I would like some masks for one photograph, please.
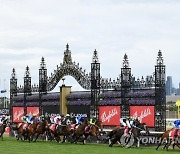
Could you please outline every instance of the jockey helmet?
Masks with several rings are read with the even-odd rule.
[[[33,114],[33,117],[37,116],[35,115],[37,114]]]
[[[69,117],[71,115],[67,114],[66,117]]]

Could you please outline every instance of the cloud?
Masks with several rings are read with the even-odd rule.
[[[23,78],[26,66],[29,64],[33,82],[38,83],[38,71],[41,57],[44,56],[47,64],[48,74],[50,74],[62,61],[66,43],[69,43],[72,54],[73,61],[79,62],[83,68],[90,72],[90,65],[92,58],[93,51],[97,48],[101,65],[101,76],[115,78],[119,76],[124,54],[127,53],[133,74],[137,77],[149,75],[153,73],[157,55],[159,49],[163,51],[164,60],[167,67],[167,75],[172,75],[175,86],[179,81],[180,75],[178,71],[180,64],[178,63],[180,55],[179,49],[180,31],[180,18],[178,18],[180,2],[175,0],[174,1],[166,0],[154,1],[136,0],[132,1],[110,0],[91,1],[77,0],[67,1],[63,0],[59,1],[55,0],[17,1],[6,0],[0,2],[0,58],[1,72],[0,77],[2,81],[5,78],[9,80],[12,68],[16,67],[19,83],[23,84]]]

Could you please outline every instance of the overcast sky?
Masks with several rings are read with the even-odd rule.
[[[29,0],[0,0],[0,85],[1,89],[5,88],[9,90],[9,81],[13,67],[16,69],[18,84],[22,84],[26,66],[30,66],[30,71],[32,78],[32,83],[38,83],[38,73],[41,57],[45,57],[48,71],[48,76],[62,61],[66,43],[69,43],[73,61],[79,62],[83,69],[90,71],[90,65],[94,48],[98,51],[101,68],[101,75],[105,78],[118,78],[122,64],[123,56],[126,52],[128,56],[132,73],[135,77],[139,77],[153,74],[157,55],[159,48],[162,52],[166,68],[166,75],[173,77],[174,86],[177,87],[180,80],[180,0],[174,0],[142,0]],[[66,77],[66,85],[73,85],[73,90],[80,90],[80,87],[73,77]],[[61,85],[62,80],[56,88]]]

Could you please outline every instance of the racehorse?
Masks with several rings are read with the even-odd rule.
[[[174,136],[175,128],[170,128],[172,129],[167,130],[161,135],[161,139],[160,142],[157,147],[156,150],[158,150],[158,149],[161,145],[164,140],[166,140],[166,142],[163,148],[163,149],[167,148],[165,149],[168,150],[168,148],[171,144],[173,140],[174,141],[173,146],[173,150],[175,146],[176,145],[179,149],[180,147],[177,141],[177,144],[176,142],[176,138],[177,140],[178,136],[176,137]]]
[[[8,118],[7,120],[6,118],[0,126],[0,139],[1,137],[3,141],[3,135],[5,131],[7,124]]]
[[[79,137],[83,137],[82,140],[82,141],[84,145],[84,137],[83,136],[85,133],[85,129],[87,125],[88,127],[88,121],[85,117],[85,120],[84,118],[82,124],[80,124],[74,132],[73,136],[71,137],[73,138],[71,142],[72,143],[77,143],[77,141],[81,138]]]
[[[31,140],[32,142],[35,132],[36,132],[37,124],[38,126],[37,119],[35,119],[32,124],[29,125],[27,129],[27,139],[29,140],[29,144]]]
[[[66,123],[66,119],[64,122],[63,120],[61,127],[62,127],[62,131],[61,135],[63,135],[63,139],[62,143],[64,143],[67,137],[68,138],[72,133],[73,135],[74,130],[72,129],[71,124],[67,125]]]
[[[135,121],[134,122],[134,127],[130,129],[132,130],[129,131],[129,133],[127,137],[124,136],[124,129],[125,131],[124,127],[115,127],[117,128],[110,133],[109,132],[109,136],[112,136],[112,139],[110,139],[109,146],[110,147],[114,146],[112,145],[114,144],[118,141],[122,141],[123,140],[125,146],[128,145],[128,144],[132,138],[134,139],[134,143],[137,143],[137,145],[135,146],[139,147],[139,139],[138,139],[140,135],[140,133],[143,129],[148,135],[149,133],[149,131],[147,125],[145,123],[141,123],[137,120]]]
[[[170,131],[169,136],[169,137],[168,141],[165,146],[166,146],[166,147],[167,152],[169,147],[173,142],[173,150],[175,146],[175,145],[180,149],[179,141],[178,141],[180,138],[180,129],[178,129],[174,128],[174,129]],[[176,131],[176,135],[175,133]]]
[[[169,138],[169,135],[170,131],[174,130],[174,128],[171,129],[167,130],[161,135],[161,139],[160,142],[157,147],[156,150],[158,150],[158,149],[161,145],[165,138],[167,142]],[[163,148],[164,150],[167,144],[165,144]]]
[[[35,138],[34,142],[36,142],[37,138],[38,140],[39,135],[44,135],[47,130],[48,132],[49,128],[48,121],[43,119],[42,122],[41,122],[38,124],[36,129],[35,130],[36,137]]]
[[[11,124],[10,126],[12,130],[13,130],[15,135],[18,141],[20,138],[22,141],[23,138],[21,137],[24,137],[24,140],[27,139],[27,129],[26,131],[28,124],[24,123],[20,123],[16,124]]]
[[[96,137],[97,140],[101,140],[99,138],[102,132],[102,122],[98,120],[94,123],[96,124],[91,124],[87,127],[85,129],[85,135],[84,133],[85,137],[85,140],[90,136]]]

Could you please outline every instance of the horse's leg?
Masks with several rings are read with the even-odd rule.
[[[114,143],[115,144],[118,140],[119,138],[116,136],[112,139],[109,139],[109,147],[112,147]]]
[[[162,143],[162,137],[161,140],[156,149],[157,151],[159,147],[160,147]],[[166,145],[166,144],[165,143],[165,145]]]
[[[73,144],[76,140],[76,135],[75,132],[72,136],[71,144],[72,142]]]
[[[66,135],[63,136],[63,141],[60,143],[64,143],[66,138]]]
[[[169,138],[168,142],[166,146],[166,150],[168,151],[168,149],[172,142],[173,141]]]
[[[38,132],[35,138],[34,142],[36,142],[37,138],[38,140],[39,134]]]
[[[165,149],[168,144],[169,140],[168,139],[162,149]]]

